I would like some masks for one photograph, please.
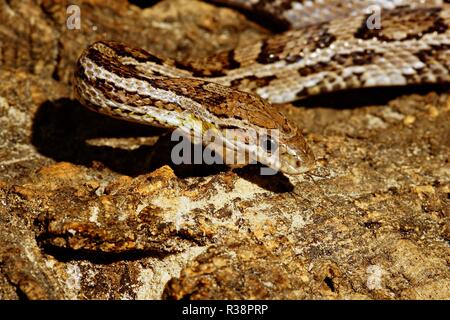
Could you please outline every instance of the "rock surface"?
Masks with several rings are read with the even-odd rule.
[[[87,45],[98,39],[117,39],[176,59],[209,54],[263,37],[269,32],[235,11],[191,0],[162,1],[148,8],[140,8],[125,1],[76,1],[81,11],[81,30],[68,30],[66,9],[73,2],[0,0],[0,299],[223,299],[450,299],[450,99],[448,87],[441,87],[352,92],[306,100],[278,107],[302,127],[318,160],[318,168],[310,175],[289,178],[280,174],[272,177],[257,176],[258,168],[250,167],[232,170],[213,166],[174,166],[167,155],[170,144],[161,130],[110,119],[85,110],[72,96],[71,76],[76,58]]]

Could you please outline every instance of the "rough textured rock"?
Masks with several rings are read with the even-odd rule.
[[[342,93],[281,106],[281,110],[305,129],[306,136],[318,159],[319,167],[310,175],[289,178],[280,174],[262,178],[255,167],[231,170],[224,166],[172,166],[167,151],[171,144],[161,130],[114,120],[87,111],[73,99],[70,82],[75,59],[88,44],[97,39],[116,39],[147,48],[158,54],[179,58],[203,55],[259,38],[269,33],[237,12],[195,1],[163,1],[148,8],[140,8],[123,1],[77,1],[82,13],[81,30],[69,30],[66,25],[68,1],[2,1],[0,7],[0,298],[5,299],[182,299],[237,299],[450,299],[449,247],[450,239],[450,99],[448,87],[414,88]]]

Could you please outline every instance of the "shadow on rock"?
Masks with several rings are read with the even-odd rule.
[[[57,161],[65,161],[86,166],[91,166],[95,163],[100,163],[106,167],[118,173],[133,176],[148,173],[164,165],[169,165],[178,177],[205,176],[229,170],[228,166],[206,165],[174,165],[170,157],[172,148],[177,142],[170,141],[170,131],[154,127],[111,118],[91,111],[80,105],[77,101],[68,99],[61,99],[54,101],[48,101],[41,105],[36,114],[33,122],[32,143],[40,153]],[[135,138],[137,137],[156,137],[157,142],[152,145],[140,145],[135,148],[122,148],[118,147],[90,145],[86,140],[98,138]]]
[[[60,99],[55,101],[48,101],[41,105],[36,114],[33,122],[32,143],[40,153],[57,161],[66,161],[82,165],[89,166],[97,161],[102,163],[107,167],[122,174],[135,175],[151,170],[149,160],[152,148],[148,146],[142,146],[133,150],[129,150],[104,146],[91,146],[85,142],[89,139],[103,137],[130,137],[155,135],[162,132],[150,127],[126,122],[106,117],[87,110],[74,100],[66,99]]]
[[[172,253],[163,253],[156,251],[146,250],[148,251],[140,250],[134,250],[126,252],[104,252],[96,250],[88,251],[90,250],[76,250],[52,246],[48,245],[44,245],[43,248],[44,252],[52,256],[61,262],[79,261],[82,260],[89,261],[96,264],[107,265],[115,262],[126,261],[135,261],[150,257],[154,257],[163,258],[170,255]]]
[[[233,170],[234,172],[242,178],[253,183],[266,190],[277,193],[282,193],[294,191],[294,187],[287,177],[283,173],[279,172],[273,175],[263,175],[259,172],[263,165],[250,165],[245,167]]]
[[[295,102],[295,105],[306,107],[321,107],[337,109],[353,109],[371,105],[386,105],[392,100],[403,95],[414,94],[414,93],[424,95],[430,92],[448,92],[448,84],[431,84],[429,85],[417,85],[393,87],[360,88],[351,90],[345,90],[329,93],[324,93],[316,96],[312,96]]]

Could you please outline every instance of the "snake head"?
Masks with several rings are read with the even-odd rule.
[[[315,165],[315,158],[311,150],[308,146],[304,138],[299,129],[291,124],[288,124],[293,127],[293,131],[287,132],[282,132],[281,137],[279,137],[280,149],[279,153],[280,161],[280,169],[283,173],[295,175],[304,173],[313,169]]]
[[[279,128],[267,130],[269,131],[259,135],[258,143],[257,160],[261,163],[276,171],[280,171],[286,174],[293,175],[301,174],[309,171],[313,169],[315,164],[315,159],[311,150],[308,146],[303,136],[298,128],[286,119],[283,124]]]
[[[233,127],[227,126],[220,134],[222,138],[218,144],[225,146],[224,151],[219,151],[220,148],[214,147],[214,150],[221,153],[222,158],[226,157],[225,163],[231,166],[240,166],[240,164],[254,163],[258,162],[272,169],[268,171],[262,170],[261,174],[266,174],[271,175],[279,171],[291,175],[296,175],[304,173],[313,169],[315,162],[314,156],[299,129],[291,123],[287,122],[278,128],[264,129],[259,128],[255,130],[254,128]],[[231,161],[225,152],[231,152]]]
[[[301,174],[313,169],[315,162],[314,156],[307,144],[299,128],[284,116],[272,105],[258,96],[249,93],[231,89],[215,84],[210,83],[202,86],[202,97],[197,96],[197,99],[202,99],[203,105],[207,106],[209,122],[219,129],[228,149],[238,151],[245,151],[249,156],[249,163],[259,162],[277,171],[292,175]],[[211,114],[215,116],[212,120]]]

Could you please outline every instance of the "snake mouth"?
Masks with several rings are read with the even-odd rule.
[[[297,175],[305,173],[310,171],[314,169],[316,164],[314,155],[309,147],[305,146],[301,149],[297,149],[296,152],[290,151],[281,156],[281,162],[280,171],[287,174],[292,175]]]
[[[310,171],[315,168],[315,160],[314,156],[310,150],[308,149],[300,155],[293,156],[289,154],[285,154],[280,157],[276,159],[272,158],[268,159],[259,159],[259,162],[277,172],[281,172],[288,175],[299,175]]]
[[[291,175],[299,175],[310,171],[315,168],[315,164],[314,162],[306,163],[306,162],[300,165],[298,164],[298,160],[294,162],[296,163],[285,163],[281,166],[280,171],[286,174]]]

